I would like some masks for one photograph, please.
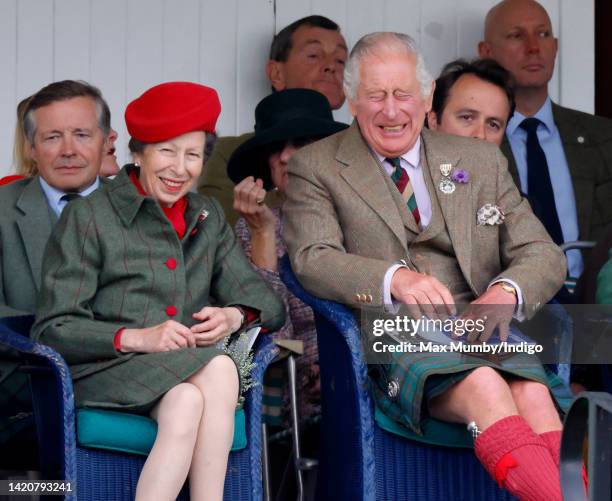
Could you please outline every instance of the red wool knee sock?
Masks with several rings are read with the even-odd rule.
[[[485,468],[498,483],[512,494],[522,501],[562,501],[559,471],[544,440],[534,432],[521,416],[515,415],[500,420],[496,422],[479,435],[475,442],[475,453]]]
[[[546,444],[548,448],[557,467],[559,467],[560,463],[560,450],[562,431],[560,430],[556,430],[554,431],[546,432],[539,435]]]

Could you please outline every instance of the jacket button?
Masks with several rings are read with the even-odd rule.
[[[165,263],[168,269],[173,270],[176,268],[177,264],[176,260],[173,258],[169,258]]]
[[[173,305],[171,305],[167,307],[165,311],[167,315],[171,317],[176,315],[177,313],[177,308]]]

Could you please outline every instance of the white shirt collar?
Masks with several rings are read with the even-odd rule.
[[[421,139],[420,134],[412,148],[402,155],[400,157],[410,164],[412,167],[416,168],[420,166],[420,151]],[[377,151],[375,153],[380,162],[383,163],[387,157],[380,155]]]
[[[552,102],[549,96],[547,98],[542,106],[533,117],[539,119],[544,125],[548,134],[555,129],[555,125],[552,110]],[[515,111],[507,126],[507,135],[512,136],[516,130],[520,128],[520,125],[523,121],[527,117],[519,112]]]
[[[45,180],[39,174],[39,180],[44,194],[47,200],[48,205],[57,213],[62,211],[57,211],[58,207],[60,207],[61,197],[65,195],[66,193],[52,186]],[[86,189],[79,193],[82,196],[87,196],[98,188],[100,183],[98,176],[96,176],[94,182]]]

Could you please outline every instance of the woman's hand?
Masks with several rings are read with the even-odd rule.
[[[196,347],[196,336],[189,328],[173,320],[169,320],[152,327],[141,329],[124,329],[121,338],[121,352],[133,352],[150,353],[170,351],[188,347]]]
[[[274,213],[263,202],[266,192],[263,188],[263,182],[260,178],[256,180],[250,175],[234,187],[234,208],[245,220],[249,227],[251,240],[251,253],[250,258],[254,265],[259,268],[276,272],[278,268],[278,262],[275,231],[276,223]]]
[[[255,180],[252,175],[243,180],[234,187],[234,200],[233,207],[246,221],[250,229],[252,234],[259,233],[266,233],[274,238],[275,222],[274,215],[268,206],[263,203],[266,195],[266,191],[263,187],[263,181],[260,179]]]
[[[192,326],[191,331],[195,337],[196,346],[207,346],[215,343],[230,334],[236,331],[241,327],[243,320],[243,314],[238,308],[232,307],[227,307],[223,308],[207,306],[198,312],[193,314],[193,318],[202,322]]]

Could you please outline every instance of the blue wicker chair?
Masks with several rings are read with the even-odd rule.
[[[71,480],[75,482],[76,491],[65,496],[67,500],[92,501],[107,500],[112,501],[133,500],[139,474],[145,460],[143,456],[112,451],[82,447],[77,442],[75,411],[72,384],[68,367],[62,357],[48,346],[33,342],[26,335],[32,318],[22,317],[18,319],[0,319],[0,344],[22,355],[31,379],[35,419],[39,440],[41,472],[45,478]],[[230,454],[225,485],[224,500],[258,501],[262,499],[261,428],[261,412],[262,388],[260,383],[248,392],[245,405],[247,447]],[[261,383],[265,369],[278,352],[268,336],[260,336],[256,344],[254,380]],[[179,499],[188,499],[187,489],[183,489]]]
[[[347,307],[334,302],[316,298],[305,291],[295,278],[286,255],[281,264],[281,277],[289,289],[298,297],[314,309],[316,321],[321,377],[322,406],[321,439],[317,493],[319,499],[379,501],[431,501],[454,500],[505,501],[513,499],[507,492],[500,490],[477,460],[472,449],[446,447],[404,438],[381,428],[375,418],[375,411],[369,388],[367,367],[364,361],[358,326],[353,314]],[[453,432],[467,434],[464,428],[455,426]],[[441,428],[453,426],[439,423]]]

